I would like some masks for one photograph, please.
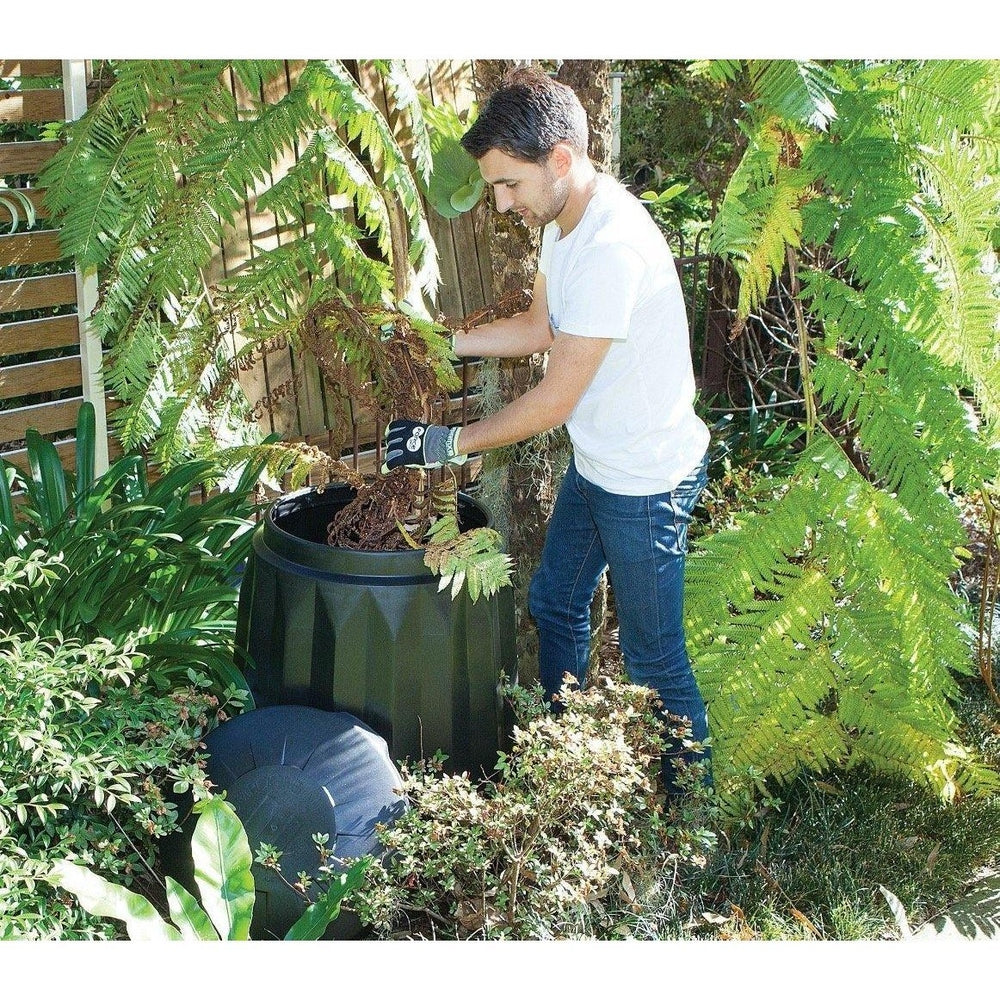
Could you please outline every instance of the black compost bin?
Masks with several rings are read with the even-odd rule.
[[[237,641],[252,659],[246,677],[258,707],[291,704],[352,713],[386,739],[393,759],[429,757],[438,749],[446,753],[448,771],[492,772],[507,728],[499,682],[516,677],[513,595],[509,587],[473,603],[464,589],[455,600],[423,563],[423,551],[380,552],[347,550],[326,545],[327,524],[355,494],[346,484],[300,490],[274,502],[256,531],[240,592]],[[459,495],[459,519],[464,529],[489,525],[488,511],[469,496]]]

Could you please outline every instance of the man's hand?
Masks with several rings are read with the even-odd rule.
[[[385,452],[381,470],[383,475],[399,467],[435,469],[447,464],[462,465],[467,459],[467,455],[458,453],[458,440],[461,428],[450,428],[435,424],[428,424],[406,419],[398,419],[390,422],[384,434]]]

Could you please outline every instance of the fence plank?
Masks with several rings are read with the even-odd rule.
[[[77,314],[69,315],[10,323],[0,323],[0,357],[15,354],[29,353],[74,345],[79,341],[79,326]]]
[[[0,281],[0,313],[43,308],[76,303],[76,281],[75,274],[71,272],[38,277]]]
[[[60,77],[62,72],[62,60],[26,59],[0,59],[0,78],[26,77],[45,77],[49,76]]]
[[[79,387],[83,384],[79,355],[62,358],[30,362],[0,368],[0,399],[11,399],[39,393]]]
[[[32,90],[0,92],[0,122],[22,122],[43,123],[61,121],[65,115],[63,90],[39,89]]]
[[[270,394],[279,394],[269,414],[272,427],[284,437],[306,433],[300,418],[298,400],[305,374],[293,358],[291,347],[266,354],[263,359]],[[283,232],[275,215],[269,212],[260,212],[257,207],[255,190],[249,207],[248,220],[253,253],[275,249],[289,242],[287,230]],[[269,105],[275,104],[289,92],[289,80],[284,72],[266,82],[260,93],[253,95],[254,99]],[[286,151],[271,167],[267,183],[269,187],[295,163],[296,156],[294,151]]]
[[[439,310],[450,319],[457,320],[483,308],[489,300],[490,282],[482,267],[480,248],[472,213],[465,213],[450,221],[428,207],[428,220],[439,251],[442,273],[442,283],[439,294]],[[468,75],[469,63],[456,65],[450,61],[428,61],[424,63],[415,60],[406,62],[415,76],[418,72],[421,87],[434,103],[453,105],[461,111],[468,109],[473,99],[472,93],[459,82]]]
[[[55,140],[44,141],[21,141],[0,143],[0,175],[37,174],[62,146],[62,142]]]
[[[463,314],[460,293],[460,279],[451,222],[442,216],[422,197],[431,234],[438,252],[438,263],[441,275],[441,282],[435,307],[446,315],[455,316]],[[408,59],[405,64],[408,72],[422,94],[429,97],[433,103],[438,103],[431,63],[427,60]]]
[[[51,229],[25,233],[16,233],[12,235],[0,235],[0,266],[44,263],[62,260],[66,257],[60,245],[58,230]]]
[[[464,213],[451,223],[456,256],[459,263],[459,287],[462,309],[460,316],[466,316],[493,303],[491,258],[488,243],[479,220],[482,206],[482,202],[474,211]],[[440,100],[454,105],[460,112],[469,110],[476,96],[472,87],[472,64],[468,61],[457,63],[451,60],[442,60],[435,65],[434,74]]]
[[[79,408],[83,401],[82,396],[69,399],[0,411],[0,442],[13,442],[23,440],[26,428],[35,428],[40,434],[49,434],[72,430],[76,425]]]

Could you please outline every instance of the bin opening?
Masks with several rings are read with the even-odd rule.
[[[275,527],[299,539],[317,544],[326,545],[328,526],[333,517],[355,497],[355,489],[345,484],[331,484],[320,491],[316,489],[293,494],[276,502],[269,515]],[[461,493],[458,499],[459,522],[462,531],[489,526],[489,517],[485,509]]]

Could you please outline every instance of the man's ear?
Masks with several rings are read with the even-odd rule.
[[[574,160],[574,154],[570,146],[565,143],[557,143],[550,152],[549,157],[549,163],[559,179],[566,176],[573,164]]]

